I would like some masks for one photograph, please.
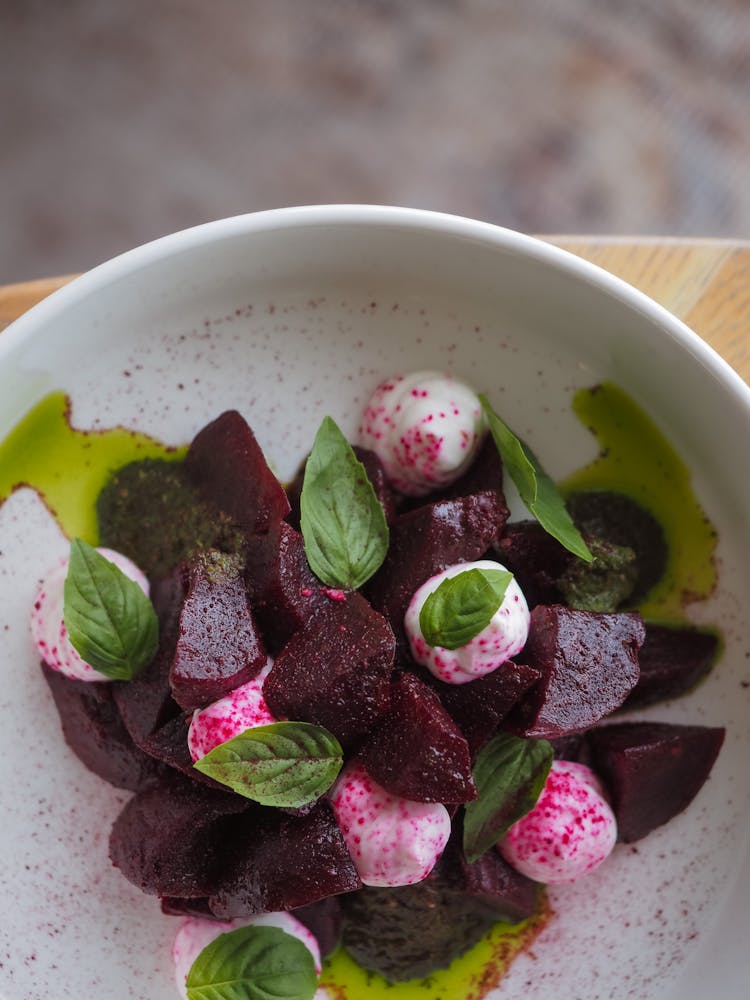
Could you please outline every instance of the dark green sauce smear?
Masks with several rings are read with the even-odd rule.
[[[70,425],[70,398],[58,391],[42,399],[0,444],[0,504],[20,485],[36,490],[66,535],[98,543],[97,498],[109,482],[99,507],[108,543],[137,552],[137,532],[127,537],[131,489],[148,481],[154,503],[162,507],[174,500],[182,510],[192,497],[178,465],[170,468],[162,463],[183,457],[185,449],[174,450],[145,435],[122,428],[83,432]],[[577,416],[597,436],[602,452],[594,462],[569,477],[563,485],[565,495],[591,491],[616,491],[629,496],[651,513],[663,530],[667,546],[666,570],[638,606],[651,620],[682,621],[685,603],[709,596],[717,582],[714,558],[716,535],[693,494],[688,469],[650,419],[616,386],[609,383],[577,392],[572,405]],[[360,997],[411,1000],[436,1000],[449,997],[479,998],[497,984],[517,953],[528,948],[551,915],[545,902],[535,918],[518,925],[497,924],[473,949],[427,979],[394,985],[360,967],[341,948],[325,965],[321,982],[337,1000],[356,1000]],[[204,529],[198,514],[184,533],[178,533],[176,544],[189,545]],[[610,559],[608,570],[624,574],[624,565]],[[158,574],[160,555],[150,570]],[[174,557],[167,551],[163,555],[165,562]],[[157,460],[142,465],[139,459]]]
[[[663,531],[666,548],[666,569],[637,604],[645,619],[667,623],[684,621],[684,608],[689,602],[707,598],[714,590],[717,580],[715,560],[716,532],[700,506],[692,488],[689,470],[651,419],[616,384],[604,383],[589,389],[578,390],[573,401],[573,411],[598,439],[602,451],[592,463],[576,472],[561,484],[565,496],[588,491],[616,491],[633,499],[650,513]]]

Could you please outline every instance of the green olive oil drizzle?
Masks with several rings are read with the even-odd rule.
[[[79,537],[93,545],[97,544],[96,498],[113,471],[130,462],[144,458],[178,458],[185,452],[167,446],[147,435],[121,427],[102,430],[77,430],[70,422],[71,400],[63,391],[57,391],[46,396],[33,407],[0,444],[0,505],[16,489],[26,486],[37,492],[68,538]]]
[[[689,470],[651,419],[614,383],[604,383],[592,388],[578,390],[571,405],[578,418],[597,437],[601,453],[592,463],[575,472],[560,485],[564,495],[580,491],[609,490],[624,493],[647,509],[663,528],[668,549],[667,568],[664,576],[639,604],[639,609],[648,620],[672,623],[684,622],[684,607],[688,602],[707,598],[716,587],[717,577],[714,556],[717,538],[715,530],[698,503],[692,488]]]

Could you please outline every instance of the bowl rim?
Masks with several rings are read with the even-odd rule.
[[[0,361],[61,313],[130,273],[172,256],[231,237],[297,228],[324,227],[375,227],[420,231],[441,237],[471,239],[500,250],[515,252],[597,288],[652,322],[673,342],[721,381],[750,419],[750,386],[715,350],[683,321],[645,293],[603,268],[543,239],[491,223],[456,215],[424,209],[381,205],[340,203],[282,207],[226,217],[174,232],[130,249],[92,268],[52,293],[6,327],[0,338]]]

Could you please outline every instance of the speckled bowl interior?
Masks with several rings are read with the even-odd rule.
[[[710,679],[691,696],[643,713],[653,718],[728,726],[727,742],[710,779],[688,812],[633,847],[620,846],[606,866],[583,881],[550,893],[555,915],[529,953],[518,958],[496,996],[703,1000],[711,992],[743,996],[747,959],[743,937],[743,894],[750,890],[747,835],[750,798],[745,766],[750,754],[750,622],[745,610],[750,593],[749,468],[750,394],[744,384],[688,330],[648,299],[592,266],[528,237],[463,219],[399,209],[339,206],[283,210],[216,222],[139,248],[96,269],[39,305],[0,336],[0,437],[53,388],[70,394],[75,427],[127,425],[174,444],[185,443],[207,421],[229,406],[243,411],[281,478],[291,476],[326,413],[351,433],[369,393],[384,375],[421,368],[449,369],[486,393],[557,478],[595,456],[595,443],[570,410],[574,389],[606,379],[617,381],[654,419],[689,465],[698,497],[719,531],[719,588],[710,600],[690,610],[694,621],[719,624],[726,642],[721,662]],[[111,820],[127,797],[87,772],[65,747],[54,707],[39,672],[28,632],[28,612],[37,582],[67,543],[34,492],[20,488],[0,509],[0,770],[3,820],[0,826],[0,995],[6,1000],[93,996],[171,1000],[175,995],[169,954],[176,923],[112,869],[106,856]]]

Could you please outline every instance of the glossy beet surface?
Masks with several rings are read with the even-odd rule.
[[[188,567],[188,589],[179,619],[179,633],[170,671],[170,684],[174,698],[181,707],[187,710],[201,708],[255,677],[266,663],[266,654],[260,634],[249,606],[239,559],[210,549],[197,555]]]
[[[725,732],[723,728],[648,722],[609,724],[591,731],[588,735],[593,767],[603,778],[610,792],[618,824],[619,839],[628,842],[637,841],[687,808],[707,779],[723,743]]]
[[[199,489],[204,497],[227,515],[248,534],[265,534],[289,513],[290,508],[285,491],[271,471],[252,431],[242,416],[237,411],[231,410],[223,413],[199,432],[192,442],[186,458],[186,469],[190,479]]]
[[[346,746],[368,733],[390,707],[390,676],[394,660],[395,640],[387,622],[357,593],[338,591],[328,598],[316,615],[292,637],[279,654],[264,685],[265,698],[272,713],[279,719],[293,719],[321,725],[328,729]]]
[[[717,634],[688,627],[672,627],[647,624],[645,641],[639,652],[640,677],[637,684],[624,703],[624,708],[641,707],[681,695],[690,690],[710,672],[718,652],[719,640]]]
[[[587,729],[619,707],[638,681],[638,650],[644,641],[645,631],[640,615],[636,613],[613,614],[575,610],[561,605],[539,606],[532,611],[529,636],[523,655],[526,662],[541,672],[543,678],[522,700],[509,721],[509,727],[520,735],[541,738],[552,738]]]
[[[468,801],[476,797],[476,790],[472,776],[468,744],[458,727],[443,707],[434,691],[412,674],[404,673],[391,686],[391,709],[357,754],[371,777],[391,794],[414,801],[452,803]]]

